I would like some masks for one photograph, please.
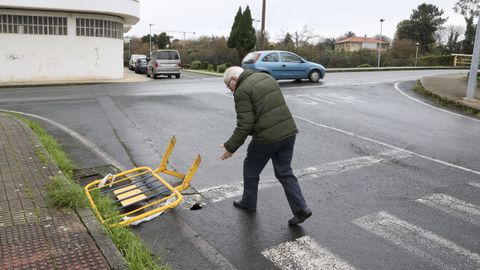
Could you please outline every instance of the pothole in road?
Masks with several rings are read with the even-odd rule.
[[[202,205],[200,203],[197,203],[193,204],[193,206],[189,209],[192,210],[198,210],[202,209]]]

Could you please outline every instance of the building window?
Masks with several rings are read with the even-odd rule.
[[[118,22],[105,20],[81,18],[76,18],[76,35],[79,36],[104,37],[107,38],[123,39],[123,24]]]
[[[0,14],[0,33],[9,34],[20,34],[43,35],[67,35],[67,17],[36,16],[22,15]]]

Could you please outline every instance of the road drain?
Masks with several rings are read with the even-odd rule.
[[[103,177],[109,173],[110,173],[114,174],[118,172],[118,170],[111,166],[98,166],[100,167],[95,167],[78,169],[74,171],[74,176],[78,181],[81,186],[84,186],[91,182],[91,181],[103,178]]]
[[[198,210],[202,209],[202,207],[200,203],[196,203],[189,209],[192,210]]]

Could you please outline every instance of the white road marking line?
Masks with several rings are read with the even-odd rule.
[[[284,98],[295,101],[305,104],[310,105],[318,105],[318,102],[301,98],[297,96],[291,95],[284,95]],[[334,103],[333,105],[335,105]]]
[[[323,164],[317,168],[315,167],[310,167],[294,171],[294,173],[297,177],[299,181],[303,181],[317,178],[323,175],[330,175],[361,168],[393,160],[397,160],[411,157],[411,155],[401,151],[393,150],[391,151],[384,152],[374,156],[365,156],[344,160]],[[243,182],[239,182],[231,185],[223,185],[211,187],[199,190],[198,191],[202,196],[211,202],[217,202],[242,195],[243,191]],[[269,188],[275,186],[280,186],[280,183],[274,177],[260,181],[259,189]]]
[[[419,202],[426,205],[439,210],[450,215],[458,218],[463,219],[475,225],[480,226],[480,207],[474,205],[444,194],[440,194],[436,193],[417,200]]]
[[[459,262],[461,262],[460,269],[480,269],[480,256],[458,245],[431,232],[411,224],[385,212],[380,212],[375,214],[362,217],[354,221],[355,224],[400,247],[406,250],[412,254],[442,269],[459,269]]]
[[[331,93],[325,93],[323,94],[316,94],[316,95],[325,97],[326,96],[336,99],[342,100],[343,102],[351,104],[352,103],[365,103],[362,101],[358,100],[358,98],[353,96],[343,94]]]
[[[437,159],[433,158],[410,151],[390,144],[386,143],[367,137],[363,136],[337,128],[317,123],[308,119],[302,117],[296,116],[292,116],[295,118],[323,128],[335,131],[354,137],[367,141],[374,143],[390,148],[407,153],[411,155],[425,159],[434,162],[451,167],[478,175],[480,175],[480,172],[461,166],[457,165]]]
[[[311,95],[305,94],[299,94],[295,96],[302,97],[303,97],[307,99],[311,99],[317,101],[326,103],[332,105],[336,105],[336,103],[327,99],[323,99],[318,97],[315,97]]]
[[[456,113],[443,109],[433,106],[415,98],[408,95],[399,88],[399,86],[400,82],[396,82],[394,86],[397,91],[398,92],[408,98],[424,105],[431,108],[453,115],[467,119],[468,119],[480,122],[480,120],[475,118],[469,117]]]
[[[479,188],[480,188],[480,183],[478,182],[470,182],[469,185]]]
[[[315,240],[308,236],[304,236],[295,240],[295,241],[283,243],[275,247],[267,249],[261,252],[263,255],[274,263],[278,268],[285,270],[291,269],[306,270],[315,270],[319,269],[334,270],[352,270],[356,269],[340,258],[327,249],[319,245]]]

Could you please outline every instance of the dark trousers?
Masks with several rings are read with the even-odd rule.
[[[242,201],[249,206],[255,207],[257,202],[257,194],[260,174],[267,163],[271,159],[273,164],[275,175],[282,185],[284,189],[288,202],[293,213],[296,214],[307,207],[305,200],[303,196],[297,179],[294,175],[291,167],[291,163],[296,136],[295,135],[280,141],[270,144],[259,144],[251,141],[248,147],[247,155],[244,161],[244,189]]]

